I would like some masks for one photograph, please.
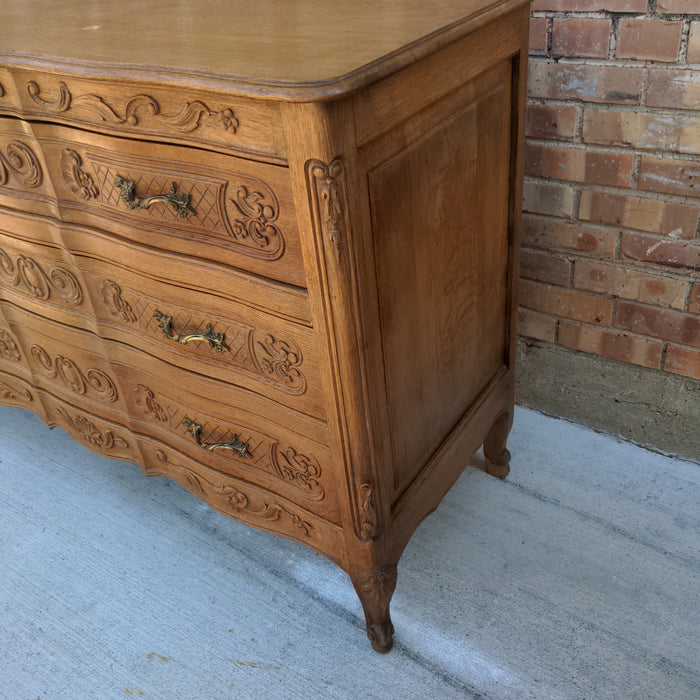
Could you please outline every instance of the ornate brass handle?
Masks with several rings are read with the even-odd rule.
[[[192,341],[204,341],[208,343],[211,348],[217,352],[221,352],[225,350],[230,351],[230,347],[225,343],[225,334],[217,333],[212,332],[212,324],[208,323],[203,332],[184,334],[177,334],[173,333],[172,326],[173,318],[156,310],[153,317],[157,322],[160,329],[168,339],[184,345]]]
[[[221,449],[227,449],[232,451],[241,457],[252,458],[248,443],[241,442],[237,434],[233,434],[229,442],[225,443],[203,443],[201,440],[201,433],[202,425],[188,418],[184,418],[183,424],[187,427],[188,432],[192,435],[197,445],[209,451],[213,451]]]
[[[142,198],[136,196],[135,191],[136,185],[134,181],[118,175],[115,180],[114,185],[120,192],[120,197],[126,202],[130,209],[148,209],[153,203],[160,202],[171,205],[175,210],[179,216],[185,218],[191,214],[196,213],[190,203],[191,198],[191,194],[177,194],[177,186],[175,182],[171,183],[169,192],[166,194],[154,195]]]

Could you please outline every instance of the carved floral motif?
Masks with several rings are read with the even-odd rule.
[[[18,256],[14,263],[8,254],[0,248],[0,277],[4,277],[12,286],[22,287],[33,296],[48,301],[54,293],[65,303],[72,306],[82,305],[83,297],[82,289],[76,277],[69,271],[63,267],[53,266],[47,273],[36,260],[23,256]]]
[[[95,185],[92,176],[82,169],[82,160],[79,154],[73,150],[66,149],[62,152],[60,164],[63,174],[65,180],[73,192],[79,197],[84,200],[95,198],[99,195],[99,190]]]
[[[3,329],[0,329],[0,356],[4,357],[5,359],[17,362],[21,360],[21,353],[18,344],[9,332]]]
[[[111,314],[119,318],[125,323],[133,323],[137,321],[137,318],[133,311],[131,306],[127,301],[123,299],[121,287],[115,282],[111,280],[105,280],[101,288],[103,298]]]
[[[339,158],[335,158],[329,165],[319,160],[311,160],[306,163],[307,183],[311,196],[316,224],[319,229],[329,240],[336,254],[340,253],[342,242],[345,236],[345,200],[343,174],[343,161]]]
[[[129,447],[128,443],[122,438],[116,435],[110,430],[101,430],[88,418],[85,415],[79,414],[72,416],[62,407],[55,410],[64,420],[68,425],[74,431],[86,442],[92,446],[103,449],[112,449],[115,447]]]
[[[137,405],[141,407],[143,411],[151,416],[155,420],[162,423],[167,423],[169,419],[167,412],[156,400],[154,392],[143,384],[139,384],[135,391],[137,396],[136,401]]]
[[[396,566],[392,566],[362,575],[356,578],[357,584],[362,591],[366,594],[369,601],[376,609],[381,610],[386,608],[387,613],[389,608],[389,602],[396,586],[397,574],[397,570]]]
[[[366,543],[374,540],[380,535],[380,526],[378,514],[374,500],[373,487],[371,481],[364,481],[360,484],[359,493],[359,529],[360,527],[359,538]]]
[[[94,394],[103,401],[111,403],[117,400],[118,396],[117,388],[109,376],[100,370],[92,368],[83,373],[75,362],[61,355],[56,356],[53,360],[41,346],[33,345],[30,350],[33,359],[45,372],[49,379],[60,379],[66,387],[75,393],[82,395]]]
[[[141,94],[129,99],[121,110],[112,106],[104,99],[98,95],[89,93],[73,96],[65,82],[61,80],[58,85],[58,95],[55,100],[43,98],[41,88],[34,80],[27,83],[27,93],[35,104],[45,110],[57,113],[67,112],[76,107],[93,112],[101,121],[117,125],[140,126],[144,114],[154,118],[175,130],[184,133],[192,132],[200,127],[203,118],[217,118],[221,128],[235,134],[239,126],[239,121],[231,108],[225,108],[219,111],[211,110],[203,101],[195,100],[185,102],[178,113],[171,115],[162,115],[160,104],[152,96]]]
[[[5,154],[0,149],[0,185],[5,185],[12,176],[25,186],[29,188],[36,188],[40,186],[43,180],[43,172],[37,157],[28,145],[20,141],[11,141],[5,148]]]
[[[280,503],[265,503],[256,506],[252,504],[249,496],[232,484],[217,484],[209,480],[189,469],[171,462],[165,452],[161,450],[156,450],[156,457],[163,463],[178,470],[187,488],[198,496],[207,500],[207,496],[214,496],[222,499],[226,502],[229,513],[233,515],[238,515],[269,523],[279,521],[283,516],[289,519],[291,523],[309,537],[313,526],[299,515]]]

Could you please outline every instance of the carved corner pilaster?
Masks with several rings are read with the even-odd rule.
[[[367,480],[360,483],[358,494],[358,536],[361,541],[366,542],[371,542],[377,539],[381,532],[381,526],[375,499],[374,487],[371,481]]]
[[[336,255],[340,256],[342,248],[345,244],[347,229],[345,217],[346,213],[346,197],[344,177],[344,166],[341,158],[337,157],[327,164],[319,160],[309,160],[306,164],[307,183],[315,225],[317,229],[331,245]]]

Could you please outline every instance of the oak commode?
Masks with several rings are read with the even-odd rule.
[[[168,476],[229,517],[303,543],[326,556],[349,574],[363,606],[371,645],[383,653],[393,644],[389,609],[400,554],[418,525],[438,504],[482,442],[489,472],[503,478],[509,469],[505,442],[512,421],[514,312],[522,163],[521,156],[528,6],[519,0],[323,2],[171,2],[165,16],[159,3],[4,0],[0,25],[0,402],[26,408],[104,455],[140,464],[147,474]]]

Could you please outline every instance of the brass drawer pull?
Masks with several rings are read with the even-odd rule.
[[[230,351],[230,347],[225,343],[225,334],[212,332],[212,324],[208,323],[203,332],[184,334],[174,334],[172,328],[173,318],[156,310],[153,317],[157,322],[160,329],[167,338],[176,342],[184,345],[192,341],[204,341],[208,343],[210,347],[217,352],[221,352],[225,350]]]
[[[118,175],[115,180],[114,186],[120,190],[120,197],[126,202],[130,209],[148,209],[152,204],[161,202],[171,205],[179,216],[185,218],[191,214],[196,213],[190,203],[191,198],[191,194],[179,194],[176,192],[177,186],[174,181],[170,186],[170,191],[166,194],[154,195],[142,198],[136,196],[135,191],[136,185],[134,181]]]
[[[229,442],[225,443],[203,443],[201,440],[201,433],[202,425],[188,418],[184,418],[183,424],[187,427],[188,432],[192,435],[197,445],[209,451],[213,451],[221,449],[227,449],[232,451],[241,457],[253,458],[248,449],[250,445],[239,440],[238,434],[233,434]]]

